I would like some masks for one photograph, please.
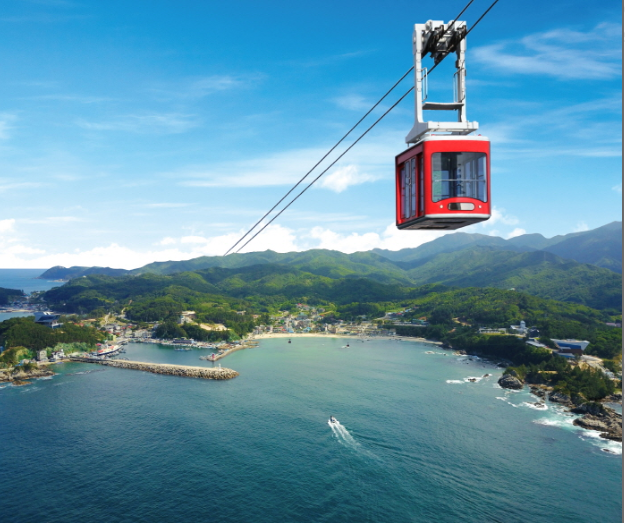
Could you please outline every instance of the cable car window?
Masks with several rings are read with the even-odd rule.
[[[402,218],[412,218],[416,213],[416,183],[415,176],[416,162],[414,158],[408,160],[402,165],[400,173],[401,183]]]
[[[416,187],[417,189],[416,180],[416,159],[412,158],[410,161],[410,217],[415,216],[416,212]]]
[[[472,198],[485,202],[487,201],[486,186],[486,153],[460,152],[446,152],[444,153],[433,153],[432,158],[432,201],[437,202],[449,198],[461,197]]]
[[[422,215],[424,211],[424,170],[423,153],[419,157],[418,170],[419,168],[419,214]]]
[[[406,187],[407,187],[406,180],[406,162],[401,167],[400,173],[401,185],[401,206],[402,218],[408,218],[407,211],[407,207],[406,202],[407,204]]]

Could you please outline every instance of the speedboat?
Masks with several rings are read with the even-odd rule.
[[[332,424],[338,424],[338,420],[333,416],[330,416],[329,423]]]

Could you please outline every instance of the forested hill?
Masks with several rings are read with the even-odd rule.
[[[425,314],[443,307],[453,314],[478,323],[508,323],[524,319],[532,324],[547,316],[557,320],[568,320],[600,325],[609,317],[606,313],[581,305],[539,298],[517,291],[472,288],[455,289],[441,285],[427,285],[416,287],[384,284],[361,278],[330,278],[275,264],[267,264],[234,269],[214,268],[171,275],[145,275],[121,277],[93,275],[75,280],[46,292],[42,297],[56,310],[69,313],[90,313],[97,309],[116,311],[124,309],[130,317],[137,311],[145,308],[145,303],[157,300],[178,304],[177,311],[204,307],[231,310],[248,309],[262,313],[277,311],[286,304],[301,302],[339,307],[366,304],[378,304],[375,314],[383,314],[387,307],[405,307],[415,300],[433,304],[420,310]]]
[[[404,310],[406,319],[426,317],[432,324],[447,325],[445,333],[465,322],[475,325],[502,327],[524,321],[539,328],[542,335],[556,337],[575,337],[591,340],[597,350],[614,357],[620,350],[620,329],[610,329],[604,324],[612,319],[608,313],[577,304],[539,298],[522,292],[488,288],[471,288],[455,289],[436,284],[416,287],[378,283],[364,278],[330,278],[274,264],[232,269],[214,268],[172,275],[145,275],[121,277],[93,275],[73,280],[65,285],[46,292],[42,297],[59,312],[101,315],[107,312],[124,312],[131,321],[176,321],[183,310],[195,310],[199,322],[221,322],[232,328],[241,327],[241,332],[249,332],[250,325],[267,321],[265,314],[275,314],[280,310],[293,310],[296,303],[302,302],[323,308],[329,322],[341,319],[351,321],[366,317],[372,319],[382,317],[388,311]]]
[[[149,274],[169,274],[213,268],[235,269],[260,265],[276,264],[330,279],[351,278],[363,278],[390,285],[417,286],[428,282],[463,287],[490,287],[520,290],[536,296],[584,304],[599,309],[621,309],[622,275],[610,269],[620,268],[622,261],[622,222],[615,222],[594,230],[547,239],[537,234],[523,235],[509,240],[477,234],[458,233],[447,235],[416,248],[393,252],[378,250],[350,254],[320,249],[282,254],[271,251],[198,258],[176,262],[157,262],[132,271],[92,267],[52,268],[41,276],[45,278],[75,278],[92,274],[103,274],[113,276]],[[575,257],[586,262],[575,261]]]
[[[22,290],[5,288],[0,287],[0,305],[5,305],[15,298],[24,296],[24,292]]]

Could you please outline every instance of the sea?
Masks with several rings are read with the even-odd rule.
[[[294,337],[291,344],[287,339],[264,339],[257,348],[235,352],[215,363],[198,359],[210,350],[176,351],[164,345],[129,344],[121,357],[143,361],[233,368],[241,374],[233,380],[220,381],[192,379],[77,363],[55,365],[56,376],[19,387],[3,385],[0,391],[0,522],[82,522],[86,521],[135,522],[205,521],[216,522],[482,522],[582,523],[622,521],[622,447],[572,425],[573,417],[554,405],[536,405],[537,399],[525,391],[503,390],[496,384],[502,370],[482,360],[453,354],[436,346],[411,341]],[[329,416],[335,416],[339,424],[328,424]]]
[[[46,269],[0,269],[0,287],[21,290],[28,294],[37,291],[46,291],[59,286],[63,285],[64,282],[38,279],[38,277],[46,271]],[[0,322],[13,317],[19,317],[33,315],[27,312],[0,312]]]
[[[119,357],[140,361],[214,367],[220,364],[241,374],[229,381],[200,380],[78,363],[55,364],[55,375],[22,387],[0,384],[0,522],[160,522],[183,521],[238,522],[431,522],[582,523],[622,521],[622,445],[573,426],[573,416],[554,404],[541,405],[529,392],[504,390],[496,384],[502,370],[476,357],[457,356],[434,345],[398,340],[294,337],[289,344],[287,339],[264,339],[257,348],[235,352],[215,363],[198,359],[211,350],[174,351],[170,346],[130,343]],[[31,281],[38,271],[0,270],[0,286],[41,291],[59,282]],[[328,424],[329,416],[335,416],[339,424]]]

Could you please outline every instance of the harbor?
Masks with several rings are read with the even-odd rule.
[[[250,348],[254,348],[258,346],[258,342],[254,341],[248,341],[238,344],[225,344],[219,347],[218,352],[205,356],[200,356],[200,360],[212,361],[213,362],[218,360],[236,351]]]
[[[99,364],[106,366],[148,372],[156,374],[161,374],[193,378],[221,380],[226,380],[234,378],[240,374],[232,369],[216,367],[211,368],[169,364],[138,362],[140,361],[117,360],[80,356],[70,356],[70,361]]]

